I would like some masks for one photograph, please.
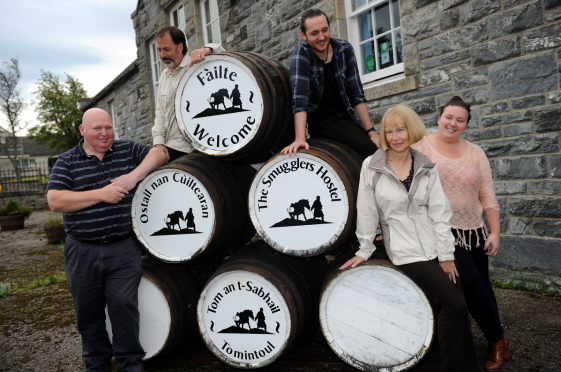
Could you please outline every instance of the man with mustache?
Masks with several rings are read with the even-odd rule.
[[[379,138],[371,123],[353,49],[348,41],[330,38],[330,21],[321,9],[309,9],[304,11],[300,19],[300,33],[303,40],[292,53],[290,64],[290,80],[296,137],[293,143],[282,150],[283,154],[296,154],[299,147],[309,148],[306,138],[306,121],[310,137],[332,139],[350,146],[363,158],[370,156],[380,147]]]
[[[222,52],[226,51],[220,45],[211,43],[202,48],[192,51],[190,58],[187,54],[185,34],[178,28],[173,26],[163,26],[156,32],[156,44],[159,56],[166,67],[161,74],[159,81],[158,93],[156,99],[156,115],[152,133],[154,146],[164,151],[170,161],[194,151],[193,147],[185,140],[179,128],[175,114],[175,93],[181,79],[189,67],[205,60],[205,56],[215,52]]]
[[[47,187],[48,204],[52,211],[62,212],[67,236],[64,249],[65,271],[74,304],[77,320],[77,328],[82,338],[83,356],[88,371],[111,371],[111,359],[114,354],[121,371],[134,372],[143,370],[142,358],[145,354],[139,340],[138,289],[142,275],[141,255],[143,248],[132,232],[131,215],[132,190],[148,173],[167,162],[167,157],[161,150],[127,140],[116,140],[110,115],[102,109],[92,108],[85,112],[80,130],[83,138],[77,146],[61,155],[52,170]],[[113,345],[109,339],[106,329],[105,309],[106,305],[113,332]]]

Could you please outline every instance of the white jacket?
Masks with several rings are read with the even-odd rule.
[[[356,255],[366,260],[370,257],[376,248],[373,243],[379,222],[388,256],[394,265],[401,265],[422,261],[427,261],[437,258],[441,261],[454,260],[454,237],[451,231],[452,210],[443,190],[435,165],[429,158],[417,150],[411,149],[411,153],[414,159],[414,175],[409,194],[387,162],[385,152],[381,149],[363,162],[357,201],[357,237],[361,247]]]

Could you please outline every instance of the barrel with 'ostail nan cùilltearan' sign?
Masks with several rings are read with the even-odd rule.
[[[180,129],[187,141],[197,150],[208,155],[218,156],[225,160],[238,163],[256,163],[263,162],[292,141],[294,136],[293,117],[291,110],[291,99],[287,69],[277,62],[259,54],[246,52],[215,54],[207,56],[204,61],[189,68],[179,83],[175,99],[176,115]]]
[[[355,255],[357,248],[338,254],[337,258],[332,264],[323,282],[319,311],[321,330],[330,347],[339,357],[352,366],[364,371],[402,371],[410,369],[420,362],[428,353],[434,334],[435,321],[430,302],[420,288],[387,259],[372,258],[353,269],[338,270],[346,261]],[[374,257],[381,257],[375,253]]]
[[[133,230],[150,255],[162,261],[171,263],[211,261],[219,259],[247,243],[255,233],[248,214],[247,197],[250,185],[255,172],[251,166],[226,163],[203,155],[187,155],[155,170],[139,183],[132,202],[132,218]]]
[[[319,325],[317,317],[319,293],[321,282],[325,272],[326,262],[323,257],[299,258],[283,255],[272,249],[264,241],[257,241],[246,246],[229,258],[212,276],[202,290],[197,309],[197,318],[201,335],[209,350],[221,361],[233,367],[249,369],[263,367],[297,350],[315,335]]]
[[[356,198],[362,159],[349,147],[334,141],[319,139],[309,141],[309,150],[300,149],[295,156],[291,156],[278,154],[265,163],[254,178],[249,195],[249,213],[258,234],[275,249],[285,254],[304,257],[334,252],[353,240],[356,224]]]

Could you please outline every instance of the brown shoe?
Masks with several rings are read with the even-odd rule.
[[[504,335],[503,338],[497,342],[493,343],[489,342],[489,352],[487,360],[485,364],[485,371],[497,371],[503,368],[504,360],[507,360],[511,358],[512,354],[509,350],[510,346],[510,342]]]

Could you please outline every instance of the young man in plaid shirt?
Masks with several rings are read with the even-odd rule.
[[[370,156],[380,147],[378,134],[374,130],[370,119],[353,49],[348,41],[330,38],[330,23],[324,12],[319,9],[308,9],[302,15],[300,21],[300,33],[303,40],[292,53],[290,64],[290,80],[296,137],[293,143],[282,150],[283,154],[295,154],[300,147],[309,148],[306,138],[306,121],[308,124],[309,137],[333,139],[350,146],[363,158]]]

